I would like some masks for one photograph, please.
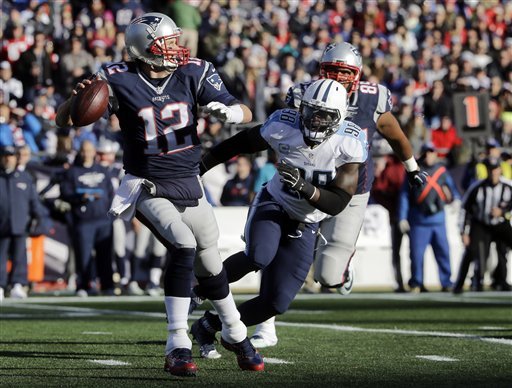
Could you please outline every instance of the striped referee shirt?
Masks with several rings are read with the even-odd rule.
[[[481,180],[476,182],[468,188],[462,200],[462,204],[460,216],[460,227],[461,233],[468,233],[472,219],[486,225],[497,225],[509,218],[512,207],[512,181],[502,177],[501,176],[499,181],[494,187],[489,179]],[[500,217],[492,217],[491,210],[496,207],[503,209],[503,215]]]

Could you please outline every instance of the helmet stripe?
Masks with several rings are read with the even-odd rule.
[[[327,100],[329,93],[331,86],[332,88],[333,82],[329,82],[329,84],[322,98],[323,103],[324,102],[327,102]]]
[[[312,97],[313,100],[316,100],[318,96],[323,83],[323,82],[319,84],[314,93]]]

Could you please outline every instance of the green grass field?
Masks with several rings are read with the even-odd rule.
[[[163,372],[163,353],[167,334],[162,299],[126,297],[108,298],[34,297],[21,302],[6,299],[1,307],[0,332],[0,387],[128,387],[187,386],[252,387],[265,386],[300,387],[512,387],[512,293],[467,293],[460,296],[437,293],[415,295],[384,293],[355,293],[347,297],[336,295],[299,295],[288,313],[278,318],[279,343],[276,347],[261,349],[267,363],[264,372],[243,372],[238,369],[234,355],[218,346],[223,358],[216,360],[196,359],[199,370],[196,378],[177,378]],[[238,295],[237,301],[243,300],[247,295]],[[194,343],[194,357],[199,354]]]

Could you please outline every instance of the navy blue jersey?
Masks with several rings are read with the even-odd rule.
[[[352,94],[350,98],[350,103],[346,120],[350,121],[358,125],[367,135],[368,145],[371,149],[372,143],[372,139],[377,129],[377,122],[381,114],[392,110],[391,93],[385,86],[378,84],[366,82],[360,82],[357,91]],[[371,151],[369,151],[367,160],[359,166],[359,175],[358,186],[356,194],[362,194],[370,191],[374,178],[374,168],[373,161],[371,157]],[[289,107],[298,108],[304,92],[312,82],[301,83],[290,88],[286,97],[286,102]]]
[[[212,101],[217,101],[229,106],[238,102],[226,89],[220,77],[211,63],[192,57],[188,64],[179,67],[170,75],[163,79],[150,79],[142,73],[135,62],[119,62],[103,65],[100,73],[109,83],[114,99],[110,113],[115,113],[120,121],[124,144],[123,160],[125,172],[157,182],[196,177],[200,171],[198,167],[201,156],[200,141],[196,130],[198,105],[203,106]]]

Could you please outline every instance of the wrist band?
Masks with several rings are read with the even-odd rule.
[[[411,157],[411,158],[405,161],[403,161],[405,168],[407,172],[410,172],[419,170],[419,168],[417,163],[414,157]]]
[[[244,114],[241,106],[239,104],[231,106],[227,107],[231,110],[231,115],[230,122],[235,123],[233,124],[238,124],[242,122],[244,117]]]

